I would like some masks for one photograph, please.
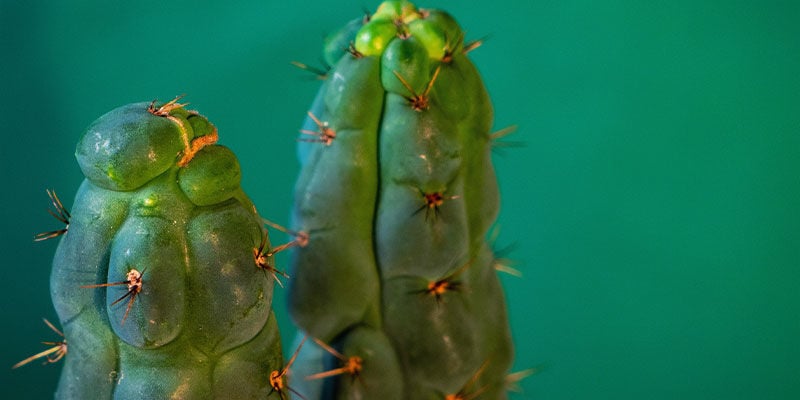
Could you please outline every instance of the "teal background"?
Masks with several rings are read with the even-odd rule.
[[[517,351],[515,370],[541,366],[541,372],[523,381],[519,399],[800,399],[800,294],[800,4],[796,1],[495,1],[427,1],[419,5],[449,9],[473,39],[490,35],[485,45],[471,53],[494,99],[497,128],[518,124],[513,140],[526,146],[506,149],[495,158],[503,195],[498,246],[518,245],[512,254],[524,278],[504,276]],[[129,102],[170,99],[179,93],[219,127],[222,142],[239,154],[245,186],[264,216],[286,224],[297,165],[294,155],[296,133],[318,85],[311,75],[289,65],[292,60],[317,63],[322,36],[377,2],[275,1],[193,2],[65,1],[0,1],[0,172],[3,184],[0,208],[3,262],[0,271],[0,398],[50,398],[61,366],[32,364],[12,371],[9,366],[44,347],[38,341],[56,339],[40,318],[56,319],[48,293],[49,268],[56,242],[32,243],[33,234],[59,227],[47,213],[46,187],[55,189],[69,206],[82,178],[72,152],[79,136],[89,123],[110,109]],[[276,306],[287,343],[291,332],[277,287]]]

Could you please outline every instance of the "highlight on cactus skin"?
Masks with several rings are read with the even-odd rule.
[[[47,191],[56,210],[50,213],[69,227],[35,236],[36,241],[59,237],[51,278],[51,296],[63,329],[64,341],[47,343],[53,347],[18,363],[15,368],[38,358],[65,362],[55,397],[59,399],[286,399],[270,373],[283,367],[279,334],[271,306],[274,284],[281,273],[274,267],[274,253],[292,245],[271,247],[262,219],[240,185],[241,173],[237,158],[230,149],[218,144],[217,128],[196,111],[188,111],[177,99],[163,104],[145,102],[126,105],[109,112],[92,123],[77,145],[76,158],[85,177],[69,213],[53,191]],[[285,387],[286,379],[281,375],[280,389]],[[55,332],[62,333],[46,321]]]
[[[445,11],[418,8],[408,1],[384,1],[374,14],[354,19],[325,40],[323,56],[328,69],[317,69],[294,63],[317,74],[323,81],[300,132],[297,149],[302,168],[295,187],[294,228],[311,233],[307,245],[293,251],[289,274],[289,310],[303,337],[314,338],[302,348],[294,365],[295,373],[312,379],[296,380],[294,388],[307,398],[338,399],[501,399],[507,396],[513,351],[504,295],[497,274],[498,259],[486,235],[498,215],[499,193],[491,158],[492,143],[510,130],[492,134],[493,112],[489,96],[468,54],[482,42],[467,42],[459,24]]]

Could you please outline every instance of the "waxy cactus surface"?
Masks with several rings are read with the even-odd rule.
[[[269,243],[261,219],[240,186],[241,173],[237,159],[230,149],[216,144],[217,130],[205,117],[185,109],[177,100],[161,105],[138,103],[117,108],[91,124],[77,146],[76,156],[86,178],[79,189],[55,255],[51,280],[51,294],[68,344],[64,368],[56,394],[57,399],[232,399],[285,398],[285,393],[270,378],[271,372],[282,370],[280,337],[271,305],[275,277]],[[56,236],[58,231],[40,238]]]
[[[386,1],[370,16],[354,20],[326,40],[323,57],[331,67],[309,112],[300,139],[299,156],[302,168],[295,188],[294,228],[310,233],[308,245],[293,252],[289,299],[290,313],[302,332],[315,340],[305,344],[295,364],[295,374],[307,377],[295,380],[295,388],[309,399],[440,399],[505,398],[508,370],[512,361],[512,347],[504,295],[496,272],[496,257],[485,237],[499,210],[498,186],[491,161],[493,110],[482,80],[466,54],[480,43],[465,43],[463,29],[444,11],[418,9],[408,1]]]

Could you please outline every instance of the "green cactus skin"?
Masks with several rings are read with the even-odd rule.
[[[280,338],[271,306],[274,277],[254,262],[260,246],[270,249],[260,216],[239,185],[241,176],[237,159],[229,149],[216,144],[216,129],[206,118],[172,101],[159,107],[146,103],[129,104],[111,111],[92,123],[77,146],[76,157],[86,178],[78,190],[68,228],[57,247],[51,278],[51,295],[69,345],[56,399],[233,399],[284,398],[270,386],[270,371],[280,370],[282,363]],[[130,285],[112,283],[132,280],[141,273],[140,290],[129,293]],[[264,259],[271,264],[272,255]]]
[[[493,109],[478,72],[468,58],[462,29],[446,11],[417,9],[408,1],[385,1],[370,18],[357,18],[329,37],[324,46],[324,59],[332,65],[304,125],[298,151],[302,169],[296,183],[293,222],[297,229],[310,232],[309,244],[293,253],[289,285],[289,310],[301,333],[318,339],[303,346],[293,371],[317,379],[321,372],[346,366],[345,360],[337,360],[323,345],[330,344],[342,357],[361,357],[361,369],[322,379],[295,381],[295,389],[309,398],[340,399],[427,399],[506,398],[506,380],[513,352],[504,296],[495,268],[496,260],[485,235],[497,216],[499,204],[498,188],[490,156]]]

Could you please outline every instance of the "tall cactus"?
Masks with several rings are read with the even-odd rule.
[[[290,314],[301,329],[300,335],[315,338],[304,346],[295,364],[295,373],[307,377],[306,381],[295,380],[296,389],[310,398],[419,399],[469,399],[479,394],[492,399],[504,398],[512,348],[504,296],[495,270],[496,258],[485,237],[498,212],[498,187],[490,158],[493,110],[481,78],[466,54],[478,44],[464,43],[464,31],[445,11],[418,9],[408,1],[385,1],[372,16],[355,19],[325,41],[324,59],[331,65],[302,130],[299,156],[302,168],[295,188],[294,226],[311,234],[307,245],[293,253],[289,297]]]
[[[272,255],[261,218],[240,186],[241,174],[236,156],[227,148],[216,144],[217,130],[205,117],[185,109],[175,100],[162,105],[135,103],[115,109],[92,123],[77,146],[76,157],[86,178],[79,189],[71,213],[56,212],[69,227],[39,236],[39,240],[63,234],[56,251],[51,279],[51,295],[66,336],[63,346],[65,364],[55,397],[61,399],[244,399],[285,397],[283,375],[271,380],[270,374],[282,369],[280,337],[271,307],[274,278]],[[56,208],[63,208],[55,196]]]

